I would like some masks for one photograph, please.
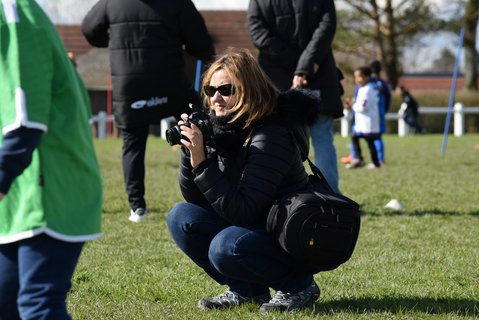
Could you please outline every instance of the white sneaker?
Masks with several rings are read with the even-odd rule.
[[[130,211],[130,215],[129,220],[133,222],[140,222],[146,219],[147,211],[146,209],[142,208],[137,208],[135,211],[131,210]]]
[[[365,164],[363,160],[358,159],[354,158],[350,163],[345,166],[348,169],[353,169],[363,167]]]
[[[370,164],[366,165],[366,169],[371,170],[375,170],[380,168],[381,167],[376,167],[374,163],[368,163]]]

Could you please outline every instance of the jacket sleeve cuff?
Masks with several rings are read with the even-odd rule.
[[[193,174],[196,176],[198,176],[202,174],[209,166],[212,160],[210,159],[212,158],[207,158],[199,164],[199,165],[192,169]]]

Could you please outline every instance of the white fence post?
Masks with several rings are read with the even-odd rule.
[[[408,124],[404,121],[404,114],[407,107],[407,105],[406,103],[402,103],[398,112],[398,135],[399,137],[403,137],[410,134],[410,128]]]
[[[461,103],[456,103],[454,106],[454,135],[458,137],[463,135],[465,132],[465,118],[464,105]]]
[[[176,117],[170,117],[162,119],[160,124],[161,126],[161,138],[165,140],[166,140],[166,130],[170,128],[176,124],[177,122],[175,118]]]
[[[463,103],[457,102],[454,106],[454,135],[459,137],[466,133],[466,125],[465,117],[469,114],[479,114],[479,106],[471,106],[465,107]],[[393,120],[398,120],[398,136],[402,137],[411,134],[411,128],[404,120],[404,114],[407,107],[406,103],[402,103],[397,113],[386,113],[385,117],[386,121]],[[344,115],[340,120],[340,133],[342,137],[346,137],[351,134],[351,125],[353,116],[353,112],[348,109],[344,109]],[[448,114],[448,107],[438,106],[419,107],[419,114]]]
[[[99,139],[104,139],[106,138],[107,130],[107,125],[108,117],[106,112],[105,111],[101,111],[98,113],[98,117],[97,134]]]
[[[344,109],[343,111],[344,115],[341,119],[341,136],[343,137],[347,137],[350,135],[351,131],[351,126],[353,115],[351,110],[349,109]]]

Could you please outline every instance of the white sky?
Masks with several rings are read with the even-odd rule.
[[[65,24],[79,24],[89,10],[98,0],[36,0],[47,13],[54,23]],[[198,10],[246,10],[248,6],[249,0],[192,0]]]
[[[55,23],[66,24],[78,24],[88,11],[98,0],[36,0],[44,9]],[[196,7],[200,10],[246,10],[248,6],[249,0],[192,0]],[[451,4],[455,0],[426,0],[437,5],[442,9],[446,9],[447,4]],[[335,0],[338,7],[342,7],[343,0]]]

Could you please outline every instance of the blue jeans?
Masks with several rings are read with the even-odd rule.
[[[58,320],[71,319],[67,312],[66,301],[67,295],[71,287],[71,279],[84,243],[71,243],[57,240],[46,235],[42,234],[35,237],[7,244],[0,245],[0,318],[9,320],[18,319],[38,319]]]
[[[298,292],[304,290],[311,282],[313,278],[311,274],[300,269],[291,256],[282,249],[277,242],[272,239],[263,226],[249,226],[245,227],[235,226],[219,216],[211,207],[203,207],[193,204],[184,202],[176,205],[170,212],[167,219],[167,224],[173,239],[182,251],[207,273],[210,277],[220,284],[229,286],[231,291],[235,292],[244,297],[253,297],[269,293],[269,288],[290,292]]]
[[[317,122],[311,127],[311,137],[315,155],[315,164],[322,172],[328,183],[335,192],[339,193],[339,182],[337,161],[336,150],[334,145],[333,126],[333,117],[326,115],[320,115]]]

